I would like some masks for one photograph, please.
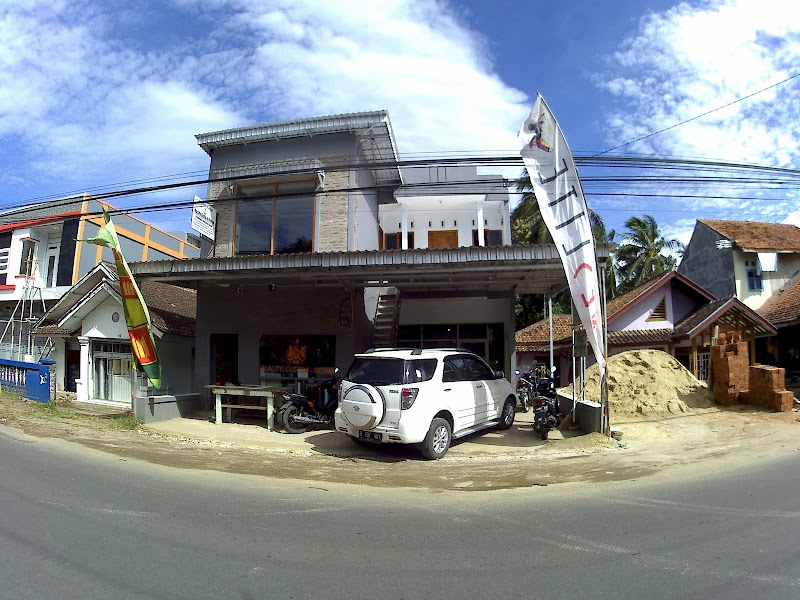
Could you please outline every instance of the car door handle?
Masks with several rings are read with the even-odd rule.
[[[476,385],[476,388],[479,389],[483,387],[483,385]]]
[[[451,388],[446,388],[442,391],[448,392],[451,391]]]

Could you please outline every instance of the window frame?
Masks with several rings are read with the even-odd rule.
[[[312,204],[311,227],[311,252],[315,251],[316,224],[318,183],[316,179],[305,177],[294,179],[282,179],[252,182],[236,185],[236,208],[234,218],[234,238],[233,242],[234,256],[243,255],[255,255],[264,253],[253,251],[240,251],[240,232],[239,217],[240,203],[251,201],[268,202],[268,197],[248,197],[242,190],[258,187],[272,187],[269,240],[269,256],[274,256],[282,252],[276,252],[276,231],[278,212],[278,202],[282,199],[291,201],[292,195],[283,196],[279,193],[280,185],[310,183],[313,189],[308,193]]]
[[[761,276],[756,268],[747,268],[746,273],[748,291],[753,292],[763,292],[763,281]]]

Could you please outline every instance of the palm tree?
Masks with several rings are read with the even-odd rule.
[[[542,218],[529,176],[525,170],[514,183],[514,187],[526,194],[510,215],[512,240],[516,244],[553,244],[552,238]],[[605,226],[601,217],[589,208],[589,219],[594,238],[597,243],[604,243],[607,237]]]
[[[614,253],[614,258],[620,279],[619,287],[621,292],[637,286],[655,276],[674,269],[676,265],[675,257],[664,254],[665,251],[673,251],[679,254],[683,252],[685,246],[676,239],[666,240],[661,234],[655,219],[650,215],[645,215],[641,217],[634,216],[626,220],[624,225],[628,231],[623,234],[623,240]]]

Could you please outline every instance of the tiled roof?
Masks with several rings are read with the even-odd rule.
[[[164,333],[187,337],[194,337],[196,322],[196,291],[155,281],[146,280],[139,283],[140,290],[150,313],[153,326]],[[63,324],[59,329],[57,325],[80,301],[104,288],[118,290],[119,284],[115,269],[110,264],[101,262],[77,283],[39,320],[35,329],[36,335],[69,335],[75,332]]]
[[[773,325],[762,316],[732,295],[725,298],[708,303],[676,324],[673,335],[676,339],[682,336],[692,337],[712,323],[716,323],[734,329],[745,329],[750,331],[757,337],[768,335],[774,335],[776,331]]]
[[[543,344],[545,348],[549,348],[550,336],[549,319],[544,319],[521,330],[516,333],[516,346],[518,351],[538,351]],[[554,344],[559,343],[571,342],[572,328],[572,319],[571,315],[553,315],[553,338]]]
[[[641,330],[625,330],[608,332],[608,343],[611,345],[626,345],[643,344],[645,345],[669,343],[671,339],[672,329],[667,328],[663,329]]]
[[[154,281],[143,281],[140,286],[141,291],[151,315],[153,325],[163,332],[186,337],[194,337],[196,324],[196,292],[194,291]]]
[[[766,301],[758,311],[762,316],[774,324],[780,324],[792,322],[800,318],[800,273],[798,273]]]
[[[735,243],[739,248],[767,252],[800,252],[800,228],[790,224],[781,224],[747,221],[735,221],[702,219],[701,222],[715,230]]]

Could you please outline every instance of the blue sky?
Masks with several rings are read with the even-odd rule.
[[[131,2],[114,0],[5,0],[0,11],[0,183],[3,189],[2,207],[92,190],[125,188],[142,181],[168,181],[206,175],[209,162],[193,135],[221,129],[294,118],[387,108],[402,157],[469,155],[509,156],[518,154],[517,130],[529,111],[537,89],[545,96],[576,155],[597,153],[685,121],[800,73],[800,5],[782,0],[669,1],[647,0],[636,2],[575,0],[568,2],[390,0],[367,2],[351,0],[168,0]],[[800,81],[799,77],[746,100],[628,146],[620,151],[645,156],[712,159],[800,169]],[[613,197],[594,195],[601,188],[585,183],[589,205],[619,232],[629,215],[653,214],[666,235],[687,241],[696,218],[752,219],[777,222],[797,220],[800,200],[796,183],[772,189],[767,186],[675,188],[676,198]],[[189,200],[199,188],[115,201],[119,207]],[[186,211],[159,213],[158,225],[169,230],[189,229]],[[619,174],[586,169],[581,175]],[[659,183],[659,193],[672,193],[670,185]],[[681,198],[676,194],[727,197]]]

